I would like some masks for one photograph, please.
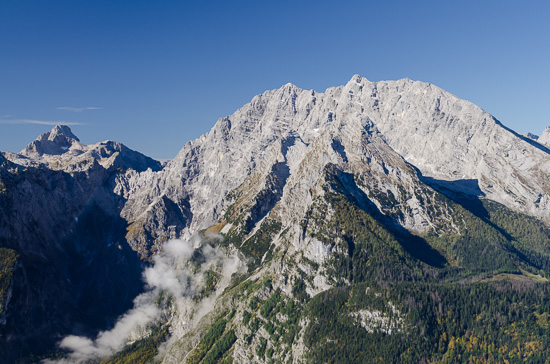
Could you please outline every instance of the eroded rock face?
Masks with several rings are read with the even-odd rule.
[[[226,195],[245,181],[250,175],[272,169],[271,176],[278,180],[277,190],[296,176],[298,168],[308,168],[303,164],[335,160],[332,155],[360,167],[372,159],[362,154],[359,140],[361,132],[379,136],[373,140],[394,152],[419,171],[424,181],[474,195],[481,195],[504,204],[513,209],[536,216],[549,222],[550,164],[548,149],[508,129],[490,115],[472,103],[458,98],[432,85],[407,79],[392,81],[371,82],[355,75],[346,85],[327,89],[324,93],[301,89],[291,84],[261,94],[230,116],[220,119],[210,132],[185,145],[175,158],[159,173],[132,174],[122,193],[129,200],[122,212],[126,219],[149,221],[155,208],[164,209],[159,199],[168,197],[182,212],[183,218],[176,224],[170,225],[176,236],[184,237],[217,221],[227,206]],[[407,218],[402,221],[405,227],[418,227],[422,222]],[[145,234],[153,235],[151,231],[159,225],[142,223]],[[314,157],[304,160],[314,147],[318,149]],[[383,158],[377,158],[383,167]]]
[[[406,79],[401,81],[371,83],[360,77],[355,77],[344,88],[344,92],[354,96],[393,149],[421,171],[422,175],[440,180],[447,186],[475,194],[476,186],[478,192],[509,207],[550,221],[549,202],[550,185],[547,178],[550,168],[549,151],[535,143],[505,127],[490,115],[471,103],[460,99],[432,85]],[[468,187],[468,182],[477,184],[474,188]]]

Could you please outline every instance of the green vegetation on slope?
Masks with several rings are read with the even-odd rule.
[[[16,262],[18,258],[18,254],[13,250],[5,248],[0,248],[0,315],[3,312],[5,303],[5,297],[11,283],[14,268]]]
[[[159,346],[166,340],[168,333],[168,328],[165,326],[156,329],[147,337],[137,341],[128,346],[108,360],[102,361],[101,364],[138,364],[153,363],[155,357],[158,353]]]
[[[323,275],[335,287],[310,298],[306,291],[313,281],[308,276],[291,278],[292,291],[288,294],[272,286],[271,275],[258,280],[234,282],[229,290],[244,304],[229,315],[225,313],[215,319],[186,359],[186,363],[231,363],[238,334],[254,356],[265,362],[292,361],[297,340],[302,339],[307,348],[305,356],[308,362],[354,363],[359,362],[386,363],[550,363],[550,324],[550,287],[543,278],[550,273],[550,230],[538,220],[515,212],[491,201],[452,199],[434,190],[424,191],[432,200],[425,202],[438,214],[443,208],[454,226],[439,226],[427,236],[416,236],[401,230],[372,206],[367,206],[355,190],[353,194],[337,174],[328,172],[324,196],[317,199],[300,223],[303,234],[311,236],[332,248],[332,253],[324,264],[314,263],[303,255],[296,260]],[[284,229],[282,225],[268,216],[253,234],[245,211],[241,211],[242,220],[230,221],[235,226],[221,244],[235,246],[250,259],[250,272],[273,257],[272,239]],[[143,350],[152,339],[135,343],[121,358],[139,363],[148,362],[154,350]],[[208,271],[205,296],[219,278],[219,273]],[[242,329],[232,318],[236,311],[242,311]],[[395,196],[387,194],[387,204],[395,204]],[[287,264],[295,264],[292,256]]]
[[[219,360],[225,360],[226,354],[233,345],[237,338],[236,337],[234,330],[231,329],[226,332],[215,344],[209,352],[205,356],[201,363],[206,364],[214,364],[219,362]]]
[[[480,217],[460,204],[454,202],[437,192],[437,200],[445,204],[448,208],[453,222],[459,232],[453,232],[444,226],[441,231],[433,231],[425,237],[430,244],[443,252],[457,266],[462,270],[461,275],[472,274],[478,274],[483,272],[504,273],[519,273],[515,263],[517,257],[513,253],[509,239],[489,221]]]
[[[250,232],[244,227],[248,224],[245,222],[234,221],[234,224],[238,224],[236,228],[229,233],[223,243],[223,245],[234,245],[250,259],[249,264],[249,269],[252,270],[258,267],[262,261],[262,257],[265,262],[270,260],[273,253],[271,250],[271,243],[273,239],[280,231],[282,226],[281,223],[270,218],[266,218],[262,223],[260,227],[252,236],[247,238],[247,234]]]
[[[347,191],[354,186],[345,186],[333,170],[328,175],[324,196],[316,200],[300,224],[304,235],[313,237],[332,248],[332,253],[322,267],[302,256],[300,262],[325,275],[335,287],[310,299],[305,288],[313,282],[307,277],[293,280],[292,294],[288,295],[275,288],[267,299],[249,293],[246,297],[248,304],[242,314],[245,331],[244,343],[254,344],[253,351],[261,359],[268,361],[293,357],[291,348],[298,335],[304,335],[308,362],[323,362],[486,363],[517,362],[546,363],[548,356],[550,307],[545,298],[550,286],[534,280],[544,281],[550,255],[550,232],[541,222],[488,201],[476,200],[465,203],[430,189],[432,210],[441,213],[441,209],[453,220],[452,226],[441,226],[423,238],[401,230],[374,208],[358,200],[359,193]],[[263,234],[261,245],[251,238],[239,248],[246,255],[258,258],[257,247],[264,255],[273,234]],[[258,336],[262,326],[269,336]],[[449,260],[441,260],[434,248]],[[299,322],[306,322],[307,326],[303,332]]]
[[[489,221],[505,235],[507,236],[518,254],[528,263],[538,269],[537,273],[543,276],[550,273],[550,229],[539,220],[533,217],[513,211],[500,204],[487,200],[483,200],[483,206],[489,214]]]
[[[525,363],[550,363],[550,333],[547,320],[550,313],[549,284],[503,282],[459,284],[433,284],[403,282],[382,289],[365,283],[331,289],[312,298],[307,305],[305,313],[310,323],[306,329],[305,342],[309,349],[307,359],[312,362],[355,363],[359,362],[380,363],[396,362],[405,363]],[[356,313],[362,310],[375,316],[368,330],[358,321]],[[387,328],[393,329],[390,335]]]
[[[437,198],[446,205],[461,234],[427,235],[426,240],[456,263],[442,268],[432,267],[416,259],[404,247],[408,242],[384,220],[360,208],[358,203],[344,193],[325,193],[325,200],[333,211],[330,219],[325,218],[328,208],[320,203],[310,211],[301,226],[316,238],[335,247],[328,271],[330,277],[344,279],[337,287],[321,293],[307,302],[303,315],[309,323],[305,330],[305,342],[308,347],[307,358],[310,362],[354,363],[358,362],[447,363],[550,363],[548,318],[550,314],[549,285],[532,281],[535,277],[522,269],[547,267],[550,247],[550,232],[539,220],[511,211],[500,205],[483,200],[484,214],[454,202],[438,193]],[[524,277],[518,281],[474,283],[463,278],[481,275],[505,278],[509,276]]]
[[[237,338],[233,329],[227,329],[228,323],[236,312],[232,311],[228,316],[226,313],[220,315],[211,325],[209,329],[202,337],[199,343],[188,357],[186,363],[195,364],[201,363],[206,364],[212,364],[222,362],[231,362],[231,349]]]
[[[217,340],[221,337],[225,330],[227,320],[220,318],[212,324],[210,328],[202,338],[199,344],[195,349],[190,357],[188,358],[187,363],[193,364],[202,362],[201,361],[209,351]]]

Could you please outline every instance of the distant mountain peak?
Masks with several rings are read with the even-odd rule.
[[[75,140],[80,141],[78,137],[75,136],[69,126],[65,125],[57,125],[52,128],[52,130],[42,134],[36,139],[42,141],[47,140],[55,142],[66,138]]]
[[[45,154],[50,155],[59,155],[64,153],[75,143],[79,143],[80,141],[72,132],[68,126],[64,125],[55,125],[51,131],[41,134],[37,139],[29,144],[25,149],[21,151],[21,154],[29,157],[36,156],[40,156]]]
[[[57,125],[49,131],[40,135],[18,154],[11,153],[8,159],[14,163],[27,166],[29,165],[44,164],[55,170],[61,169],[67,171],[83,171],[98,164],[107,169],[114,170],[118,169],[123,170],[132,169],[140,172],[149,169],[156,171],[162,170],[162,165],[157,161],[127,147],[121,143],[109,140],[93,144],[87,144],[80,142],[67,125]]]

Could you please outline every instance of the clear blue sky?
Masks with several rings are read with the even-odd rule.
[[[71,127],[84,143],[92,143],[110,138],[158,159],[171,159],[186,142],[208,131],[219,117],[231,114],[257,94],[290,82],[302,88],[320,90],[346,83],[356,72],[372,81],[408,78],[432,83],[478,105],[518,132],[540,133],[550,122],[550,1],[320,1],[202,1],[0,0],[0,151],[18,151],[39,134],[52,128],[36,122],[82,123]],[[70,108],[98,108],[75,111]]]

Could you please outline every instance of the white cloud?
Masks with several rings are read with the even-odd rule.
[[[98,110],[102,108],[96,107],[59,107],[56,109],[61,110],[77,112],[80,112],[88,110]]]
[[[57,121],[48,121],[42,120],[22,119],[14,119],[10,120],[0,120],[0,124],[14,124],[12,125],[21,124],[28,124],[49,125],[66,125],[70,126],[75,125],[84,125],[86,124],[77,122]]]
[[[188,241],[178,240],[172,240],[165,243],[161,252],[153,258],[153,265],[144,271],[143,277],[147,285],[146,291],[134,298],[134,307],[120,317],[112,329],[100,332],[95,338],[89,338],[71,335],[64,338],[58,346],[71,352],[65,359],[54,361],[45,359],[41,364],[65,364],[84,363],[105,358],[122,349],[130,340],[138,337],[140,332],[144,332],[149,325],[166,320],[167,316],[178,317],[178,312],[185,312],[191,315],[193,321],[186,324],[194,325],[207,313],[213,309],[217,298],[230,283],[232,275],[241,270],[245,271],[245,267],[236,255],[217,245],[213,246],[199,235],[194,235]],[[206,275],[207,270],[214,270],[222,274],[214,292],[207,297],[199,298],[198,293],[205,287]],[[162,308],[155,303],[161,292],[168,293],[174,300],[173,307]],[[207,240],[211,241],[222,237],[215,235],[210,235]],[[194,309],[194,314],[189,312]]]

